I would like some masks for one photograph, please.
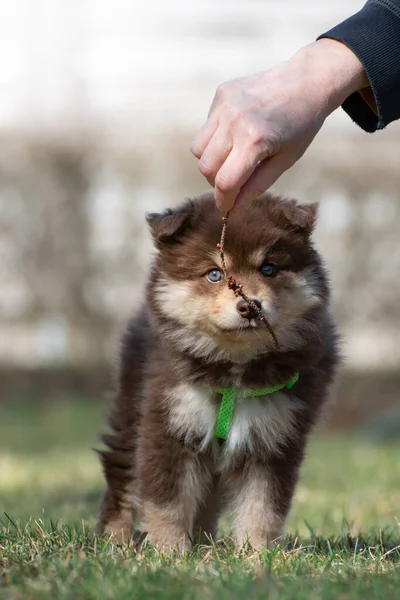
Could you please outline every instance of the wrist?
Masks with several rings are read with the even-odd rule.
[[[308,71],[310,77],[315,86],[315,90],[320,92],[324,109],[328,115],[341,105],[351,94],[370,86],[362,64],[356,55],[345,45],[338,41],[327,38],[323,38],[301,49],[292,59],[297,64],[297,68],[301,68]]]

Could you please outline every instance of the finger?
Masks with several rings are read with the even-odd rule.
[[[191,151],[193,155],[200,159],[204,151],[208,145],[211,139],[214,135],[218,127],[219,123],[217,117],[210,117],[207,121],[199,131],[196,136],[190,147],[190,151]]]
[[[220,125],[208,144],[201,157],[199,164],[200,171],[207,179],[213,187],[215,182],[215,177],[218,172],[229,156],[232,149],[232,135],[228,128]]]
[[[224,193],[220,192],[216,187],[214,193],[216,203],[219,210],[226,212],[230,211],[233,207],[236,199],[240,191],[240,187],[229,192]]]
[[[240,191],[255,171],[259,162],[268,156],[268,149],[263,152],[247,149],[247,152],[242,145],[236,145],[233,149],[219,170],[215,178],[215,198],[218,206],[223,210],[231,210]]]
[[[241,189],[236,199],[236,203],[239,204],[249,201],[258,197],[274,184],[279,177],[294,163],[285,156],[286,155],[278,154],[262,162]]]

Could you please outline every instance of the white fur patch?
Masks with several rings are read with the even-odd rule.
[[[170,430],[177,435],[185,437],[185,441],[189,442],[196,438],[202,439],[200,450],[206,449],[213,440],[215,425],[217,417],[217,408],[211,401],[211,390],[204,386],[194,386],[183,383],[173,390],[169,395],[169,399],[171,403],[170,418]]]
[[[193,304],[193,294],[189,280],[180,282],[168,279],[161,278],[158,282],[155,290],[160,308],[165,315],[187,326],[193,326],[200,315],[196,315],[196,308]]]
[[[227,439],[217,460],[217,466],[222,471],[228,467],[232,458],[235,453],[253,449],[255,435],[263,441],[267,449],[272,452],[277,452],[280,444],[290,437],[296,435],[295,421],[296,415],[301,408],[301,402],[294,396],[286,392],[279,392],[263,397],[244,397],[244,391],[237,391],[233,418]],[[200,451],[204,451],[212,445],[215,440],[215,428],[219,407],[213,400],[213,391],[206,387],[181,384],[168,395],[171,403],[170,420],[169,424],[171,432],[184,437],[187,442],[201,438]],[[217,394],[217,400],[221,401],[221,395]]]
[[[280,443],[296,433],[295,424],[296,414],[299,409],[299,401],[287,392],[279,392],[261,397],[245,397],[238,391],[236,397],[236,404],[233,418],[226,444],[225,453],[228,455],[246,450],[252,450],[255,435],[263,440],[266,447],[272,452],[276,452]]]

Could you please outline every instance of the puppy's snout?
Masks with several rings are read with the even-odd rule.
[[[249,319],[249,320],[257,317],[258,316],[256,312],[244,299],[240,299],[237,303],[236,308],[239,314],[244,318]],[[261,310],[261,303],[257,300],[253,298],[252,297],[252,301],[257,307],[257,308]]]

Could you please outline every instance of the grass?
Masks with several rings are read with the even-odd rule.
[[[249,548],[235,549],[228,537],[210,546],[196,548],[191,555],[182,557],[175,553],[164,556],[149,547],[138,553],[133,546],[117,547],[106,537],[97,537],[93,534],[103,483],[97,458],[90,448],[96,445],[96,435],[103,425],[104,407],[91,402],[75,401],[49,405],[24,403],[11,407],[0,407],[0,599],[11,599],[147,599],[243,599],[313,599],[400,598],[400,533],[397,519],[400,515],[400,442],[378,446],[356,437],[313,439],[287,527],[288,537],[279,549],[255,553]]]

